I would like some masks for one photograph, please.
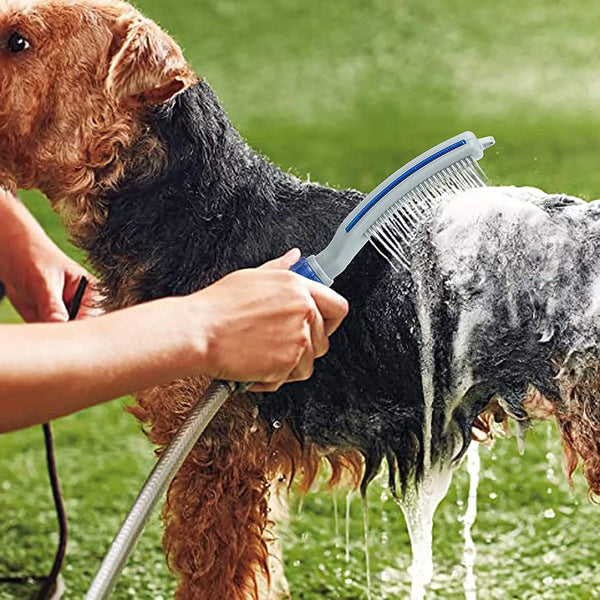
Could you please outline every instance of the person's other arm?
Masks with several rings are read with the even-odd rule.
[[[26,322],[68,321],[68,308],[76,291],[79,281],[82,276],[93,282],[93,277],[81,266],[62,252],[47,235],[27,209],[14,195],[0,187],[0,280],[5,286],[6,294],[15,308]],[[101,313],[95,305],[95,293],[93,287],[87,288],[78,316],[81,319]]]

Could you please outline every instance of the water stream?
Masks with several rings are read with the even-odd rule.
[[[411,577],[411,600],[424,600],[426,587],[431,581],[433,573],[432,543],[433,517],[437,507],[448,491],[452,475],[452,470],[433,468],[426,473],[421,483],[408,489],[400,504],[405,517],[410,538],[412,551],[412,563],[408,570]]]
[[[369,541],[369,533],[368,510],[368,502],[365,494],[362,498],[363,523],[364,541],[365,567],[366,571],[366,580],[367,600],[371,600],[371,573],[369,551],[368,543]]]
[[[352,493],[348,492],[346,499],[345,527],[345,560],[347,564],[350,560],[350,529],[351,505]]]
[[[339,521],[338,504],[338,500],[337,493],[333,492],[332,496],[333,498],[334,522],[335,526],[334,531],[335,529],[335,544],[337,548],[339,545]]]
[[[469,486],[466,510],[462,518],[463,529],[462,533],[464,542],[462,560],[465,570],[465,576],[463,584],[466,600],[477,600],[477,582],[474,570],[475,562],[477,553],[475,544],[473,540],[471,531],[476,519],[477,511],[477,493],[478,489],[481,464],[479,453],[479,443],[472,442],[467,451],[467,471],[469,475]]]

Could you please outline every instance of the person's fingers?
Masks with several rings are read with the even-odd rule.
[[[314,358],[319,358],[326,354],[329,349],[329,341],[326,333],[324,320],[320,312],[315,305],[315,308],[309,318],[309,322],[311,331],[311,338]]]
[[[308,281],[309,290],[324,321],[324,329],[327,336],[331,335],[339,326],[347,314],[349,309],[347,300],[340,295],[324,285],[320,284],[316,282]]]
[[[286,381],[298,381],[307,379],[312,376],[315,352],[313,345],[312,334],[312,318],[309,317],[304,324],[302,347],[299,348],[300,352],[295,365],[293,365],[286,378]]]
[[[315,301],[319,310],[322,314],[325,326],[325,331],[327,336],[331,335],[339,326],[348,312],[348,303],[344,298],[323,284],[306,279],[306,283],[309,287],[309,290]],[[265,269],[288,269],[301,258],[301,254],[299,249],[295,248],[289,251],[283,256],[268,262],[258,268]]]
[[[38,316],[38,320],[44,322],[63,322],[69,320],[69,314],[66,306],[63,300],[63,292],[65,281],[64,274],[58,274],[54,273],[52,276],[48,276],[37,293]]]
[[[282,256],[270,261],[265,263],[258,268],[262,269],[276,269],[289,270],[292,265],[300,259],[301,253],[299,249],[293,248],[287,252]]]
[[[312,346],[303,353],[296,367],[291,371],[285,382],[303,381],[308,379],[312,376],[314,367],[314,352]]]
[[[271,383],[259,383],[255,384],[249,388],[249,391],[254,392],[275,392],[285,383],[285,379],[277,382]]]
[[[274,373],[265,381],[255,383],[250,389],[251,391],[262,392],[272,392],[277,390],[282,385],[287,382],[306,380],[311,376],[313,371],[314,355],[315,354],[312,343],[311,325],[308,320],[304,323],[303,340],[298,348],[299,353],[284,370],[286,371]]]
[[[11,288],[7,286],[7,296],[14,308],[19,314],[25,322],[30,323],[38,321],[38,313],[37,308],[34,303],[27,301],[20,301]]]

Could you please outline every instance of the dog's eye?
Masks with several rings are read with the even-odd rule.
[[[23,52],[30,48],[30,44],[28,40],[23,36],[16,32],[14,32],[9,35],[7,42],[7,49],[9,53],[15,54]]]

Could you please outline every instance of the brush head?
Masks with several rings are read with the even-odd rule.
[[[367,231],[369,240],[382,256],[396,269],[409,267],[411,241],[422,222],[430,215],[434,203],[445,196],[486,185],[486,178],[477,161],[469,157],[452,164],[431,176],[401,197],[380,216]]]
[[[494,137],[488,137],[479,139],[471,132],[465,132],[442,143],[422,154],[391,175],[369,193],[359,205],[345,218],[328,246],[319,255],[307,257],[306,262],[316,277],[327,285],[331,285],[336,276],[342,272],[369,239],[395,268],[407,268],[411,238],[431,211],[432,203],[442,195],[485,185],[485,177],[476,162],[483,156],[484,150],[494,144]]]

